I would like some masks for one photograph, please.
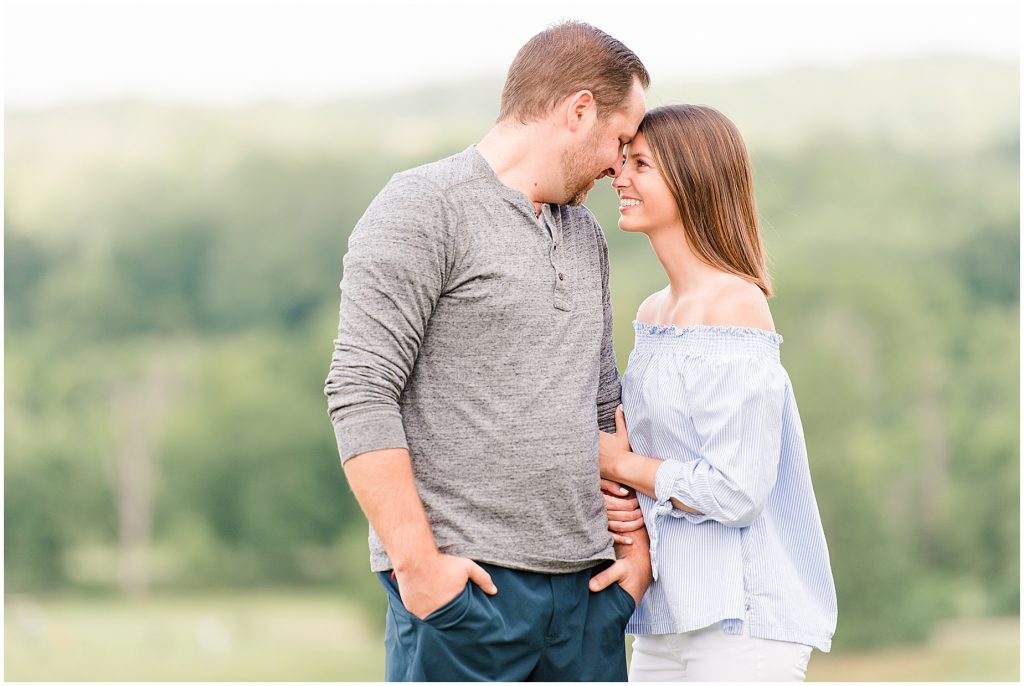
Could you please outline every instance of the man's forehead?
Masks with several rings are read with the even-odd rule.
[[[634,136],[646,111],[645,92],[638,81],[634,81],[633,91],[620,108],[610,114],[610,119],[605,123],[615,129],[618,136],[630,139]]]
[[[627,109],[622,113],[623,117],[631,128],[631,133],[635,131],[643,117],[646,110],[646,103],[645,92],[638,82],[634,82],[634,89],[628,101]]]

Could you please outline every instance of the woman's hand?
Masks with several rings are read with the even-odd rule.
[[[609,522],[609,530],[612,534],[613,539],[616,543],[629,545],[633,544],[633,538],[627,535],[631,532],[643,529],[645,525],[642,512],[634,492],[624,488],[620,484],[601,479],[602,494],[605,501],[607,517]]]
[[[601,477],[614,481],[617,473],[615,468],[628,458],[631,450],[623,410],[620,404],[616,409],[615,419],[616,425],[616,433],[612,434],[600,431],[600,449],[599,460]]]
[[[612,516],[613,509],[609,504],[609,496],[616,497],[619,501],[628,500],[632,491],[626,488],[635,489],[654,499],[658,470],[662,463],[660,459],[639,455],[631,451],[623,410],[621,405],[616,408],[616,433],[612,434],[604,432],[599,432],[599,461],[601,480],[601,488],[605,495],[607,510],[609,514],[610,528],[614,537],[615,532],[634,531],[644,524],[642,518],[638,521],[623,515]],[[672,505],[677,509],[695,514],[703,514],[675,498],[671,498]],[[614,509],[620,511],[628,509],[625,502],[619,502]],[[621,543],[626,541],[615,535],[616,542]],[[621,522],[628,522],[637,525],[627,527]],[[612,521],[621,523],[613,528]]]
[[[626,534],[644,527],[643,515],[634,492],[607,478],[602,478],[601,487],[605,502],[610,531],[616,544],[632,544],[634,540]],[[627,455],[630,449],[623,411],[621,405],[616,408],[616,434],[600,432],[600,465],[602,477],[608,477],[613,462]]]

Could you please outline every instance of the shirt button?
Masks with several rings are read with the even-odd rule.
[[[559,272],[558,277],[560,281],[564,281],[565,277],[564,273]]]

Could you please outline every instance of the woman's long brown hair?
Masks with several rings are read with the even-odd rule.
[[[757,214],[750,161],[743,139],[734,124],[716,109],[700,105],[672,105],[655,108],[647,112],[637,132],[643,134],[675,199],[690,246],[699,257],[709,264],[752,281],[770,298],[773,294]]]

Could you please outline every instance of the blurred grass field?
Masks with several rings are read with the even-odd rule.
[[[5,605],[5,680],[12,681],[164,681],[379,681],[383,674],[383,646],[378,627],[340,596],[325,592],[246,592],[213,595],[197,594],[130,600],[102,598],[40,598],[8,594]],[[859,653],[814,654],[809,667],[808,681],[1018,681],[1020,677],[1020,617],[949,620],[941,624],[927,644],[889,647],[883,650]]]

